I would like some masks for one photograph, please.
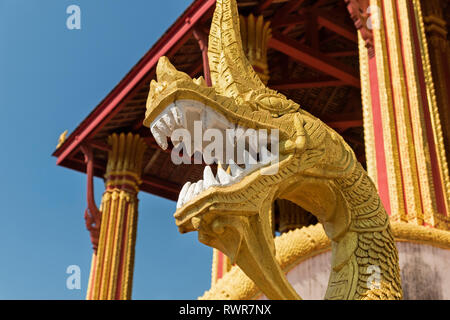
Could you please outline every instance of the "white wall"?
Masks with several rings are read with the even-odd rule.
[[[404,299],[441,299],[450,300],[450,250],[442,249],[427,245],[404,242],[397,242],[397,246],[399,254]],[[301,263],[292,269],[287,275],[289,281],[304,300],[321,300],[325,295],[329,277],[330,267],[331,252],[327,252],[309,259]],[[260,298],[265,299],[265,295]]]

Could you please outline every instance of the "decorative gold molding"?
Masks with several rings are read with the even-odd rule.
[[[369,57],[365,43],[365,42],[360,33],[358,33],[359,55],[361,83],[361,89],[363,108],[364,134],[366,157],[367,171],[370,178],[377,184],[378,179],[376,158],[374,129],[373,118],[373,109],[370,83],[369,62]]]
[[[232,266],[229,258],[218,250],[214,248],[213,249],[212,267],[211,280],[211,284],[215,283],[220,279],[218,275],[219,271],[220,270],[221,270],[222,276],[226,274],[229,270],[230,271]],[[222,255],[222,263],[220,264],[219,254],[220,255]]]
[[[284,272],[288,272],[301,263],[310,258],[331,250],[331,244],[325,233],[321,224],[294,230],[275,238],[276,252],[277,260],[280,264]],[[261,293],[253,282],[235,265],[227,274],[207,291],[198,299],[205,300],[246,300],[258,298]],[[391,225],[394,235],[396,241],[416,243],[428,245],[448,250],[450,250],[450,232],[433,228],[419,226],[414,224],[398,222],[392,222]]]
[[[211,277],[211,286],[215,284],[218,280],[217,278],[218,260],[218,250],[214,248],[213,247],[212,254],[212,258]]]
[[[405,54],[405,42],[409,41],[405,37],[409,34],[405,30],[400,37],[401,28],[400,24],[409,24],[410,20],[407,15],[398,19],[397,12],[400,8],[397,5],[399,1],[387,0],[384,3],[385,23],[387,44],[389,52],[388,55],[389,60],[393,100],[394,104],[390,106],[395,114],[396,132],[398,143],[400,171],[398,173],[401,177],[405,200],[406,219],[420,225],[423,224],[423,213],[422,202],[419,185],[418,168],[421,158],[419,158],[419,163],[417,163],[416,158],[417,157],[415,148],[418,137],[414,135],[412,127],[415,119],[420,119],[410,114],[410,109],[420,101],[418,98],[418,88],[412,80],[410,76],[405,76],[405,72],[409,72],[409,70],[414,70],[415,63],[415,59],[404,60]],[[419,126],[422,131],[426,123],[423,121],[416,121],[416,127]],[[416,151],[427,154],[422,148]],[[420,143],[420,148],[427,147]],[[404,42],[402,43],[400,38],[403,38]]]
[[[410,140],[412,143],[408,144],[415,148],[417,160],[415,164],[418,170],[420,186],[414,186],[415,190],[420,192],[423,205],[423,209],[415,209],[420,211],[411,210],[411,214],[409,214],[409,221],[414,221],[420,225],[425,221],[428,225],[435,226],[433,219],[437,212],[436,201],[434,191],[429,144],[426,133],[426,124],[424,114],[424,107],[421,91],[421,85],[419,79],[418,59],[421,59],[420,55],[415,51],[412,30],[412,21],[409,12],[408,1],[401,0],[397,2],[397,7],[399,18],[399,31],[402,36],[402,55],[405,62],[405,85],[408,89],[407,94],[407,98],[409,98],[409,106],[408,111],[410,112],[412,121],[412,136]],[[406,190],[407,201],[410,201],[410,191]],[[405,182],[405,188],[410,186]],[[414,213],[417,213],[417,217],[413,217]]]
[[[450,194],[450,186],[445,146],[435,88],[437,84],[432,77],[424,26],[419,0],[412,3],[406,0],[371,0],[370,4],[381,9],[379,17],[381,28],[373,28],[375,55],[370,62],[376,62],[376,73],[369,75],[367,54],[362,49],[362,43],[360,38],[360,61],[364,112],[366,148],[369,173],[376,165],[373,136],[369,121],[373,120],[369,112],[369,93],[379,95],[382,130],[389,193],[391,220],[396,221],[412,222],[420,225],[424,224],[444,229],[449,229],[448,221]],[[436,181],[443,185],[445,204],[438,202]],[[378,92],[372,90],[370,80],[377,76]],[[433,141],[430,140],[428,113],[430,115]],[[437,155],[437,164],[431,161],[435,151]],[[425,94],[423,83],[422,73],[425,77]],[[431,149],[434,143],[437,149]],[[440,6],[433,6],[434,10]]]
[[[397,139],[397,131],[394,111],[392,107],[394,103],[391,85],[392,81],[389,70],[389,60],[386,36],[384,28],[386,22],[383,14],[379,14],[381,28],[374,28],[373,31],[377,70],[382,121],[385,157],[386,161],[387,173],[391,211],[391,219],[395,221],[408,221],[405,212],[405,203],[403,193],[400,164],[399,155],[400,154]],[[370,3],[373,7],[379,8],[383,11],[384,5],[384,1],[380,0],[371,0]]]
[[[439,165],[439,171],[443,189],[444,195],[445,208],[446,212],[439,212],[438,215],[446,216],[445,219],[448,219],[450,214],[450,183],[449,168],[446,155],[443,132],[440,119],[434,80],[433,79],[429,51],[425,31],[422,9],[420,0],[413,0],[413,7],[415,16],[418,26],[418,33],[420,48],[420,52],[416,54],[422,58],[424,71],[427,94],[427,98],[430,104],[429,109],[431,117],[433,133]],[[448,230],[450,226],[448,224],[444,227]]]
[[[393,230],[396,241],[409,242],[429,245],[443,249],[450,250],[450,232],[445,230],[441,230],[436,228],[426,227],[408,223],[392,223],[391,225]]]

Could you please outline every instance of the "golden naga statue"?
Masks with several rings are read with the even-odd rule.
[[[332,244],[332,267],[325,299],[402,299],[402,292],[397,251],[387,214],[381,202],[374,184],[342,137],[318,119],[301,109],[299,105],[265,86],[252,68],[244,53],[240,33],[238,9],[235,0],[218,0],[209,37],[209,59],[213,87],[208,87],[202,78],[192,79],[186,74],[176,70],[164,56],[160,59],[157,69],[157,82],[152,80],[144,124],[150,128],[161,148],[168,148],[167,138],[177,128],[185,128],[193,133],[193,121],[201,119],[204,128],[226,129],[246,128],[279,132],[279,161],[275,164],[266,162],[241,168],[232,162],[227,173],[220,165],[216,178],[208,165],[205,169],[204,179],[194,184],[188,182],[181,191],[175,218],[180,232],[198,231],[199,241],[223,252],[250,277],[269,299],[301,299],[287,280],[275,257],[274,235],[272,227],[273,204],[278,199],[288,200],[317,216]],[[380,269],[380,283],[372,287],[369,280],[373,266]],[[265,169],[275,165],[279,167],[275,174],[262,174],[261,165]]]

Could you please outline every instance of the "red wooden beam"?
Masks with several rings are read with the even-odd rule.
[[[191,78],[193,78],[195,77],[203,70],[204,66],[203,61],[189,71],[188,73]]]
[[[100,234],[101,214],[96,204],[94,194],[94,186],[93,182],[94,172],[94,157],[92,148],[83,144],[81,147],[82,152],[84,153],[86,165],[87,183],[87,208],[84,216],[87,228],[90,233],[91,241],[92,242],[94,251],[97,252],[99,238]]]
[[[87,142],[87,145],[92,147],[98,150],[104,151],[107,152],[111,150],[111,147],[107,144],[101,141],[96,141],[92,140]]]
[[[168,181],[151,175],[144,175],[142,178],[142,184],[159,188],[176,194],[180,191],[181,187],[177,184]]]
[[[294,81],[287,81],[273,82],[269,83],[269,87],[275,90],[286,90],[307,89],[314,88],[342,86],[346,84],[343,81],[332,78],[325,78],[319,79],[315,79],[305,80],[305,79]]]
[[[305,65],[341,80],[347,84],[356,87],[360,88],[360,81],[359,74],[349,66],[333,59],[318,51],[303,45],[297,41],[279,33],[274,33],[269,42],[270,47],[289,56]]]
[[[363,121],[362,119],[360,120],[354,120],[342,121],[338,121],[326,122],[327,125],[332,128],[337,130],[344,131],[350,128],[361,127],[363,126]]]
[[[306,31],[306,37],[307,45],[314,49],[319,50],[319,28],[320,26],[316,10],[312,10],[314,11],[308,12],[307,18]]]
[[[121,103],[128,95],[145,77],[156,65],[160,57],[167,54],[174,46],[179,45],[180,39],[186,39],[186,34],[191,31],[195,25],[215,4],[216,0],[196,0],[175,23],[141,60],[122,80],[113,90],[77,128],[60,148],[55,151],[53,155],[58,157],[57,164],[59,165],[78,148],[83,141],[103,127],[108,120],[120,111],[121,107]]]
[[[147,192],[169,199],[173,200],[177,200],[178,194],[181,188],[178,184],[156,177],[152,175],[144,175],[142,178],[142,183],[140,186],[140,190]],[[66,161],[61,165],[71,169],[73,169],[85,173],[86,171],[86,166],[83,159],[71,158]],[[106,164],[101,164],[95,163],[94,167],[95,171],[94,172],[95,176],[103,179]]]
[[[199,45],[199,47],[202,53],[203,70],[204,76],[205,81],[208,86],[212,86],[212,83],[210,71],[208,53],[208,36],[199,28],[194,28],[193,33]]]
[[[270,6],[274,0],[263,0],[261,4],[256,8],[255,13],[256,15],[260,15],[259,14]]]
[[[286,27],[293,26],[306,23],[307,21],[307,16],[302,14],[300,15],[291,15],[280,20],[274,21],[271,24],[271,25],[273,29],[281,27]]]
[[[272,22],[277,23],[283,20],[291,13],[297,10],[302,4],[305,0],[294,0],[290,1],[281,8],[275,15]]]
[[[322,120],[329,122],[338,121],[360,120],[362,119],[362,111],[360,110],[356,110],[356,111],[341,113],[334,114],[327,117]]]
[[[317,22],[320,27],[324,27],[349,40],[353,42],[357,43],[357,34],[356,29],[352,26],[342,21],[338,21],[335,17],[331,16],[329,12],[323,10],[317,11]],[[313,12],[308,13],[297,15],[291,15],[286,17],[282,19],[274,20],[272,24],[273,28],[287,27],[291,27],[297,25],[306,23],[311,20]]]
[[[342,57],[353,56],[357,56],[359,55],[358,51],[354,51],[350,50],[351,51],[344,51],[330,52],[326,52],[325,54],[330,57]]]
[[[176,191],[172,191],[161,188],[160,187],[159,185],[156,185],[152,183],[149,183],[145,180],[144,179],[139,188],[140,188],[141,191],[149,193],[167,199],[175,201],[177,201],[179,193],[181,189],[181,187]]]
[[[356,29],[352,26],[348,26],[345,22],[339,21],[334,17],[330,15],[330,13],[320,10],[317,16],[317,20],[319,25],[328,29],[355,43],[358,43],[357,33]]]
[[[344,131],[350,128],[358,127],[362,127],[363,125],[363,121],[361,112],[356,111],[358,112],[343,113],[330,116],[322,119],[325,123],[334,129],[341,131]]]

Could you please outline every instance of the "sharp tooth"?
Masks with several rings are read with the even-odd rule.
[[[229,161],[229,168],[231,171],[232,178],[233,177],[238,177],[243,171],[243,169],[238,166],[231,158]]]
[[[190,185],[188,190],[184,198],[183,203],[184,204],[190,201],[194,196],[194,192],[196,185],[196,183]]]
[[[247,150],[244,150],[244,155],[243,153],[245,164],[246,171],[248,169],[249,169],[253,168],[257,163],[257,162]]]
[[[187,182],[183,187],[179,195],[178,201],[177,204],[177,209],[182,207],[183,203],[184,204],[183,200],[191,184],[191,182]]]
[[[174,118],[173,119],[173,114],[167,112],[162,116],[161,120],[162,119],[171,132],[174,130],[176,124]]]
[[[203,177],[203,187],[205,190],[212,186],[214,186],[219,185],[219,184],[215,178],[210,166],[206,166],[204,170]]]
[[[217,164],[217,168],[223,169],[227,167],[226,165],[222,165],[222,162],[218,161]],[[231,170],[230,172],[230,167],[228,166],[227,170],[223,170],[227,173],[230,174]]]
[[[196,188],[195,186],[193,197],[197,196],[199,194],[203,191],[203,180],[201,180],[196,183]]]
[[[151,131],[158,145],[164,150],[166,150],[168,146],[167,139],[166,135],[165,135],[158,129],[156,125],[154,125],[153,127],[152,125]]]
[[[185,127],[184,123],[184,119],[182,111],[177,107],[173,107],[169,110],[171,111],[175,121],[177,125],[182,126],[183,128]]]
[[[156,128],[166,136],[166,137],[171,135],[171,131],[167,125],[166,125],[162,119],[161,119],[155,123],[156,127]]]
[[[220,167],[218,167],[217,176],[218,179],[221,185],[223,185],[227,184],[231,182],[231,176],[227,173]]]

